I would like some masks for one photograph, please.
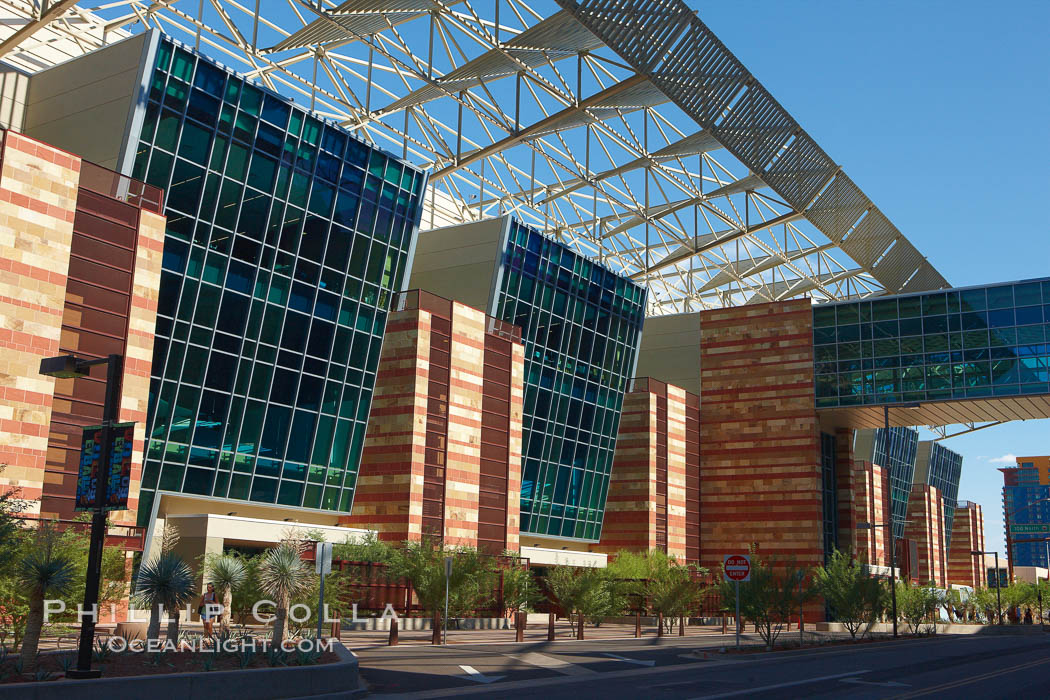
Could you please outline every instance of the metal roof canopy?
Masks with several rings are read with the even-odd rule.
[[[0,40],[16,35],[6,60],[32,70],[155,26],[378,144],[433,172],[422,225],[433,227],[511,213],[623,274],[650,286],[650,315],[760,302],[809,294],[822,301],[946,287],[946,281],[681,0],[444,0],[207,0],[86,0],[60,14],[55,3],[43,16],[32,0],[0,0]]]

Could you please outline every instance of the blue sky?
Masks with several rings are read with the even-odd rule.
[[[1050,2],[1019,1],[996,4],[939,0],[871,2],[741,0],[731,3],[688,0],[723,41],[955,287],[1050,275],[1050,213],[1046,206],[1050,186],[1050,47],[1045,34],[1050,21]],[[1050,420],[1010,423],[948,440],[943,444],[965,455],[960,497],[984,505],[987,549],[1003,549],[1000,465],[1005,455],[1050,454]]]

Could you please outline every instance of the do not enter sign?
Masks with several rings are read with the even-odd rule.
[[[726,578],[729,580],[739,582],[747,582],[750,580],[751,566],[749,555],[727,555],[724,559],[724,567]]]

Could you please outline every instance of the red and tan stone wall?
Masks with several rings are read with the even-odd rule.
[[[351,515],[344,519],[346,524],[375,530],[381,539],[393,542],[408,540],[418,541],[422,535],[424,474],[424,455],[427,448],[427,418],[431,317],[430,312],[417,308],[391,312],[388,318]]]
[[[701,312],[700,370],[702,393],[700,424],[701,508],[700,518],[701,564],[717,573],[726,554],[746,552],[754,545],[760,558],[787,561],[806,568],[823,564],[822,505],[819,428],[815,409],[811,304],[805,299]],[[814,604],[806,613],[807,618],[823,619],[822,606]]]
[[[965,505],[961,504],[955,509],[947,565],[947,583],[977,587],[986,585],[987,574],[982,564],[983,556],[970,554],[974,551],[985,551],[983,514],[981,505],[968,501]]]
[[[82,427],[101,422],[105,367],[96,367],[89,378],[56,380],[38,375],[40,359],[65,353],[93,359],[113,353],[125,356],[119,420],[136,422],[129,510],[113,514],[116,523],[134,525],[145,438],[145,427],[165,218],[119,198],[110,188],[127,181],[75,156],[17,134],[4,131],[0,195],[0,367],[0,463],[9,464],[0,481],[20,487],[22,497],[30,501],[29,514],[59,520],[72,518]]]
[[[0,464],[7,464],[0,476],[0,487],[15,486],[29,503],[28,515],[40,515],[40,499],[45,489],[49,428],[54,401],[55,379],[39,375],[39,360],[59,354],[70,252],[81,159],[9,131],[4,131],[0,171]]]
[[[119,421],[136,423],[128,510],[113,514],[114,522],[135,526],[145,438],[145,430],[165,221],[163,217],[96,189],[111,180],[111,173],[84,161],[76,205],[61,333],[60,352],[85,357],[103,357],[112,353],[124,356]],[[95,366],[88,378],[56,380],[47,463],[47,483],[40,508],[43,514],[62,519],[73,518],[82,428],[101,423],[105,390],[105,366]]]
[[[424,535],[440,537],[446,545],[476,546],[494,553],[518,548],[522,409],[524,360],[522,344],[492,330],[491,321],[482,311],[423,293],[408,292],[406,307],[390,313],[352,511],[341,523],[376,530],[384,541],[420,540]]]
[[[943,500],[937,488],[923,484],[915,484],[912,489],[908,505],[908,523],[905,528],[905,538],[915,543],[918,550],[917,570],[911,574],[921,585],[932,581],[938,587],[947,587],[947,555],[945,549],[944,513]]]
[[[612,553],[624,549],[635,551],[661,550],[682,560],[687,559],[687,522],[690,505],[687,501],[688,472],[694,471],[698,482],[698,446],[691,444],[699,438],[687,431],[688,418],[698,419],[699,403],[696,397],[675,386],[647,378],[635,380],[635,388],[625,395],[618,434],[600,543],[590,547],[593,552]],[[699,508],[695,500],[691,507]]]
[[[812,327],[812,310],[808,299],[707,311],[701,314],[701,382],[703,389],[701,408],[701,564],[718,572],[725,554],[746,552],[753,543],[763,558],[793,559],[800,566],[815,566],[823,563],[821,475],[819,453],[819,436],[814,397]]]
[[[847,480],[842,478],[842,470],[838,472],[837,490],[839,510],[839,534],[837,546],[842,552],[851,551],[859,562],[879,566],[890,566],[889,533],[886,527],[858,529],[857,525],[863,522],[875,524],[889,523],[890,517],[890,480],[881,466],[860,460],[855,460]]]

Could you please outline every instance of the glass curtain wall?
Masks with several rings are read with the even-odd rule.
[[[961,474],[963,456],[935,442],[931,447],[927,472],[927,484],[938,489],[942,497],[944,508],[944,519],[946,547],[950,542]]]
[[[820,433],[821,455],[822,497],[823,517],[824,560],[827,561],[837,546],[838,527],[837,483],[835,474],[836,450],[836,439],[834,435],[826,433]]]
[[[888,402],[933,401],[968,398],[1045,394],[1050,392],[1050,280],[1040,280],[884,298],[870,301],[823,304],[814,307],[814,333],[817,407],[869,405]]]
[[[1010,556],[1014,566],[1048,566],[1046,539],[1050,537],[1050,488],[1040,476],[1039,470],[1033,462],[1022,462],[1015,468],[1003,469],[1004,479],[1002,498],[1004,513],[1004,535],[1009,540]]]
[[[908,504],[913,483],[919,436],[916,430],[904,427],[890,427],[888,441],[885,429],[875,429],[873,439],[873,463],[889,468],[893,519],[895,537],[903,538],[906,526]]]
[[[495,316],[522,328],[525,351],[525,387],[521,513],[521,531],[540,535],[599,540],[623,396],[633,372],[644,316],[646,290],[512,219],[508,244],[502,262],[502,282],[496,298]]]
[[[143,475],[141,515],[148,518],[156,489],[344,512],[350,509],[391,292],[401,291],[419,218],[423,174],[165,38],[159,43],[133,175],[165,190],[167,219],[148,422],[148,453]]]

